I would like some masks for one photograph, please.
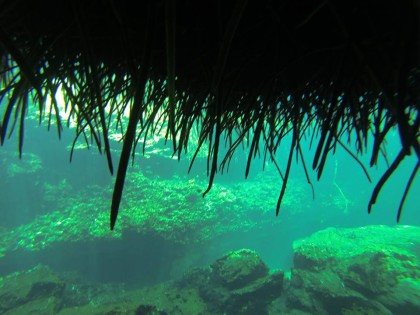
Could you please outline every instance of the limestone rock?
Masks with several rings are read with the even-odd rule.
[[[48,315],[57,314],[61,307],[61,302],[59,298],[55,297],[51,297],[47,298],[44,298],[32,300],[22,305],[20,305],[2,314],[7,315],[16,315],[29,314],[44,315]]]
[[[221,283],[220,284],[228,289],[238,289],[268,274],[268,268],[256,252],[248,249],[242,249],[229,253],[216,261],[211,265],[213,281]]]
[[[248,315],[258,314],[262,315],[267,314],[267,308],[271,302],[281,295],[284,273],[280,271],[257,280],[253,283],[245,287],[231,291],[229,296],[225,303],[224,310],[229,314],[250,314]]]
[[[416,315],[420,313],[420,282],[417,278],[417,281],[409,280],[405,279],[399,281],[396,286],[376,299],[378,300],[395,314]]]
[[[343,229],[331,228],[318,232],[294,243],[294,267],[291,278],[290,287],[287,294],[287,302],[290,308],[318,314],[390,314],[394,313],[403,314],[420,314],[420,258],[418,253],[420,228],[405,226],[401,227],[373,226]]]
[[[60,299],[63,293],[65,286],[64,282],[46,266],[37,266],[27,271],[13,274],[3,279],[3,285],[0,286],[0,313],[2,314],[11,309],[18,307],[22,308],[26,303],[39,304],[39,303],[43,304],[47,303],[49,305],[44,305],[45,308],[49,308],[52,304],[54,309],[59,307],[57,299]]]
[[[208,309],[211,314],[239,314],[243,315],[252,314],[257,314],[261,315],[268,314],[268,308],[271,303],[282,294],[284,272],[280,271],[269,274],[268,268],[257,253],[248,249],[241,249],[227,254],[217,260],[208,268],[197,268],[187,273],[178,283],[181,287],[197,287],[201,297],[207,305]]]

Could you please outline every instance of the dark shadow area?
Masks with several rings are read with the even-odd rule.
[[[170,279],[174,261],[183,255],[185,248],[181,245],[165,240],[158,236],[150,234],[146,235],[133,234],[125,235],[122,239],[114,240],[93,240],[89,242],[65,243],[59,243],[41,251],[30,252],[21,250],[10,252],[0,260],[1,276],[20,270],[27,270],[39,264],[47,265],[55,271],[60,272],[78,271],[87,281],[124,283],[128,286],[139,287],[155,284]]]

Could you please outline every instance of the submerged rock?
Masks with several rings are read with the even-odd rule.
[[[48,298],[43,298],[30,301],[22,305],[20,305],[6,312],[0,314],[7,315],[23,315],[30,314],[43,315],[47,315],[58,314],[60,307],[61,302],[59,298],[55,297],[50,297]]]
[[[228,253],[206,267],[194,268],[175,282],[170,281],[136,290],[125,290],[123,286],[87,283],[74,277],[58,275],[45,266],[39,266],[24,272],[15,273],[0,279],[0,314],[49,314],[70,315],[77,314],[138,315],[142,314],[217,315],[225,314],[246,315],[276,315],[280,314],[297,315],[317,314],[322,315],[385,315],[396,314],[409,315],[420,314],[420,262],[419,242],[420,228],[410,227],[398,227],[370,226],[365,228],[342,229],[326,229],[294,243],[294,259],[295,265],[285,279],[283,271],[271,272],[256,252],[248,249],[242,249]]]
[[[211,266],[213,280],[220,283],[224,287],[231,289],[238,289],[256,280],[266,276],[268,273],[268,268],[256,252],[248,249],[242,249],[232,252],[215,261]]]
[[[331,228],[315,233],[310,237],[294,242],[294,265],[287,297],[287,302],[290,308],[318,314],[414,314],[420,314],[420,257],[415,250],[419,245],[420,228],[407,226],[401,227],[370,226],[366,227],[343,229]]]
[[[177,284],[181,287],[197,287],[201,297],[208,307],[210,314],[268,314],[268,306],[277,298],[281,296],[282,290],[284,273],[280,271],[270,274],[268,268],[256,252],[248,249],[242,249],[228,253],[217,260],[207,268],[196,268],[185,275]]]
[[[227,254],[206,268],[196,268],[186,274],[179,281],[173,282],[169,281],[153,286],[141,289],[128,291],[117,285],[91,284],[73,274],[58,275],[45,266],[38,266],[30,270],[10,275],[0,280],[0,314],[14,315],[21,314],[55,314],[64,315],[83,314],[120,315],[124,314],[137,315],[161,315],[170,314],[187,315],[196,314],[207,315],[230,314],[268,314],[268,306],[282,294],[283,272],[277,272],[270,274],[268,268],[259,256],[252,250],[242,249]]]
[[[158,310],[156,306],[152,305],[139,305],[135,311],[135,315],[167,315],[167,313],[163,311]]]
[[[8,276],[0,282],[0,314],[6,314],[11,310],[21,309],[15,314],[30,314],[34,312],[38,314],[52,314],[57,312],[61,307],[61,301],[65,286],[64,282],[54,273],[48,267],[42,266],[37,266],[24,272],[15,273]]]

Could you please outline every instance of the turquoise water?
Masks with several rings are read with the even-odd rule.
[[[69,146],[73,139],[73,129],[65,129],[61,141],[54,130],[47,132],[44,126],[27,122],[23,157],[19,161],[15,135],[0,149],[1,179],[0,206],[2,210],[0,276],[31,269],[40,264],[62,273],[74,272],[90,283],[120,283],[128,288],[139,288],[178,278],[191,268],[209,265],[227,252],[245,248],[256,251],[271,270],[289,271],[293,264],[293,242],[328,227],[358,227],[370,225],[395,225],[398,206],[416,158],[408,157],[383,188],[371,214],[367,214],[367,207],[374,185],[386,169],[386,162],[381,158],[379,165],[369,170],[373,183],[369,183],[359,165],[342,148],[329,157],[322,178],[318,183],[314,170],[309,173],[314,186],[315,200],[308,184],[300,161],[293,165],[285,198],[278,217],[274,214],[281,183],[273,164],[258,156],[252,164],[249,178],[245,181],[246,152],[238,151],[233,158],[229,170],[216,176],[215,185],[206,198],[201,196],[207,185],[206,162],[205,154],[198,158],[188,175],[189,159],[183,158],[179,161],[170,156],[171,144],[165,145],[162,138],[148,143],[145,156],[139,151],[129,169],[116,231],[109,231],[109,210],[114,179],[109,173],[105,157],[100,155],[95,147],[75,150],[73,161],[69,163]],[[416,178],[405,203],[400,225],[420,226],[419,203],[420,181]],[[399,145],[398,134],[393,130],[388,140],[387,149],[389,162],[396,156]],[[276,155],[283,170],[287,160],[290,139],[285,139]],[[301,142],[308,168],[314,153],[307,142]],[[115,166],[121,145],[114,141],[112,145]],[[370,156],[367,154],[360,159],[368,166]]]

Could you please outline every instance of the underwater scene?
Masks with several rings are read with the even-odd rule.
[[[237,151],[226,169],[217,174],[212,188],[206,196],[202,196],[208,184],[206,147],[194,157],[194,147],[179,159],[162,132],[138,142],[135,157],[128,168],[118,221],[113,232],[109,227],[109,212],[115,178],[110,175],[105,158],[87,138],[74,141],[75,132],[72,126],[63,130],[60,141],[52,125],[49,132],[34,114],[25,124],[25,138],[22,157],[18,153],[18,134],[13,134],[0,149],[0,209],[0,314],[113,314],[181,314],[185,315],[226,314],[420,314],[420,183],[415,178],[405,201],[400,223],[396,222],[397,211],[416,158],[407,158],[384,186],[369,215],[367,208],[374,186],[387,168],[387,160],[383,157],[377,168],[368,170],[373,183],[368,181],[360,165],[342,148],[330,155],[321,179],[317,181],[315,172],[309,172],[312,185],[308,183],[300,162],[292,166],[286,191],[278,217],[275,212],[282,181],[275,164],[255,155],[246,180],[245,173],[248,161],[247,147]],[[386,151],[390,161],[397,154],[400,143],[396,129],[388,139]],[[285,137],[277,153],[281,169],[287,160],[290,141]],[[118,161],[121,149],[120,134],[110,134],[114,160]],[[311,161],[314,153],[309,140],[301,142],[307,161]],[[368,166],[370,157],[367,153],[359,158]]]

